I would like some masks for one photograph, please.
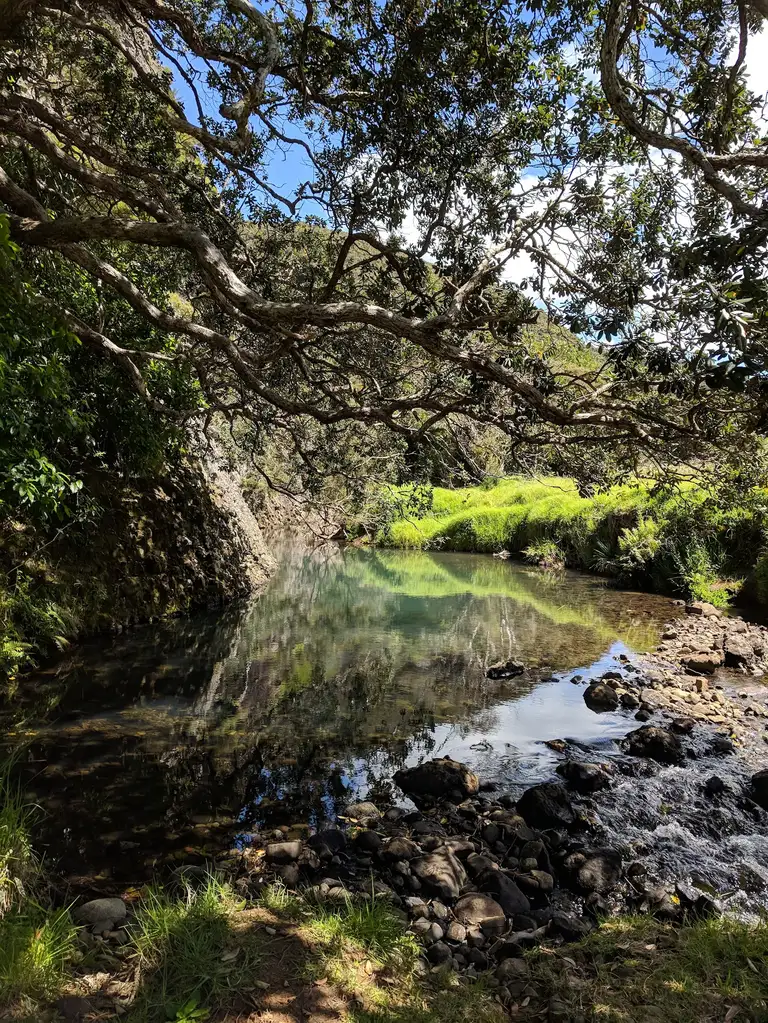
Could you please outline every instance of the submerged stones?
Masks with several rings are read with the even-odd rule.
[[[397,771],[394,776],[394,780],[404,793],[415,800],[436,800],[457,794],[459,800],[477,793],[479,789],[479,778],[465,765],[446,757],[428,761],[418,766]]]

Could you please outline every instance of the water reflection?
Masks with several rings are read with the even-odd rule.
[[[485,774],[516,781],[544,776],[552,769],[542,740],[564,735],[588,742],[604,742],[627,725],[618,715],[593,715],[565,674],[569,669],[604,670],[618,651],[649,646],[672,609],[669,600],[610,589],[597,579],[570,574],[556,577],[484,556],[338,549],[310,554],[286,551],[279,574],[260,598],[245,607],[135,630],[112,641],[89,645],[31,679],[12,709],[30,746],[25,783],[47,813],[42,829],[52,854],[72,872],[104,870],[121,879],[140,875],[161,861],[211,853],[264,821],[332,817],[354,788],[380,795],[396,768],[430,754],[450,753],[477,764]],[[484,676],[489,663],[514,655],[531,669],[510,684],[489,683]]]

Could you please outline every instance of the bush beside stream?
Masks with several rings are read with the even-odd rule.
[[[593,496],[580,496],[575,481],[564,477],[502,479],[493,485],[456,489],[403,487],[389,492],[379,501],[377,542],[401,548],[496,553],[506,551],[528,555],[530,560],[603,573],[637,585],[725,606],[734,594],[750,591],[764,601],[768,595],[766,563],[763,554],[766,543],[766,491],[757,487],[736,501],[710,486],[682,484],[671,490],[642,482],[616,486]]]

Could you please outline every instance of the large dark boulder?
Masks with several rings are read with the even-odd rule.
[[[417,877],[424,887],[446,900],[453,900],[457,899],[462,888],[468,881],[467,875],[461,863],[455,855],[444,847],[424,856],[419,857],[411,861],[410,865],[412,873]]]
[[[632,755],[655,760],[667,764],[677,764],[683,759],[683,751],[681,742],[678,736],[668,729],[646,725],[629,733],[626,738],[628,752]]]
[[[534,828],[541,829],[568,827],[578,819],[573,808],[570,797],[564,785],[557,783],[544,783],[532,787],[524,792],[517,804],[517,809],[528,825]]]
[[[768,811],[768,769],[763,769],[752,776],[750,784],[751,797],[759,805]]]
[[[584,693],[584,701],[591,710],[598,712],[614,710],[619,707],[620,699],[614,688],[606,684],[598,682],[588,686]]]
[[[519,914],[527,913],[530,909],[530,903],[527,897],[513,880],[499,870],[492,869],[483,873],[477,880],[478,886],[481,892],[492,895],[502,908],[507,916],[512,917]]]
[[[394,776],[394,780],[404,793],[417,801],[422,800],[435,801],[458,793],[463,798],[477,793],[479,789],[479,779],[467,766],[446,757],[432,760],[412,768],[408,768],[397,771]]]

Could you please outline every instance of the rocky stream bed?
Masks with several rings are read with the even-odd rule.
[[[440,757],[397,772],[393,779],[406,799],[395,805],[352,802],[335,824],[316,830],[305,822],[251,835],[214,864],[250,899],[276,880],[314,900],[385,899],[403,915],[404,922],[423,946],[423,970],[449,968],[469,977],[488,975],[503,999],[516,999],[525,986],[529,970],[523,952],[542,941],[571,942],[586,936],[599,918],[628,911],[652,914],[671,922],[735,910],[746,914],[764,902],[768,874],[721,889],[705,880],[674,875],[674,860],[654,859],[654,830],[645,826],[642,801],[616,803],[616,793],[678,771],[695,772],[690,804],[703,840],[727,858],[725,839],[741,840],[746,821],[765,847],[768,842],[768,774],[759,761],[765,750],[768,690],[755,682],[767,671],[768,630],[696,603],[665,630],[659,651],[634,662],[622,654],[615,667],[584,687],[584,701],[594,710],[625,708],[629,728],[609,758],[558,739],[548,744],[562,756],[554,779],[513,794],[501,791],[455,760]],[[122,898],[85,901],[75,911],[90,941],[119,943],[126,941],[131,912]],[[602,813],[625,816],[626,836],[607,844]],[[525,672],[525,665],[510,661],[489,668],[489,679],[505,679]],[[193,865],[178,867],[176,874],[193,883],[207,868]]]

